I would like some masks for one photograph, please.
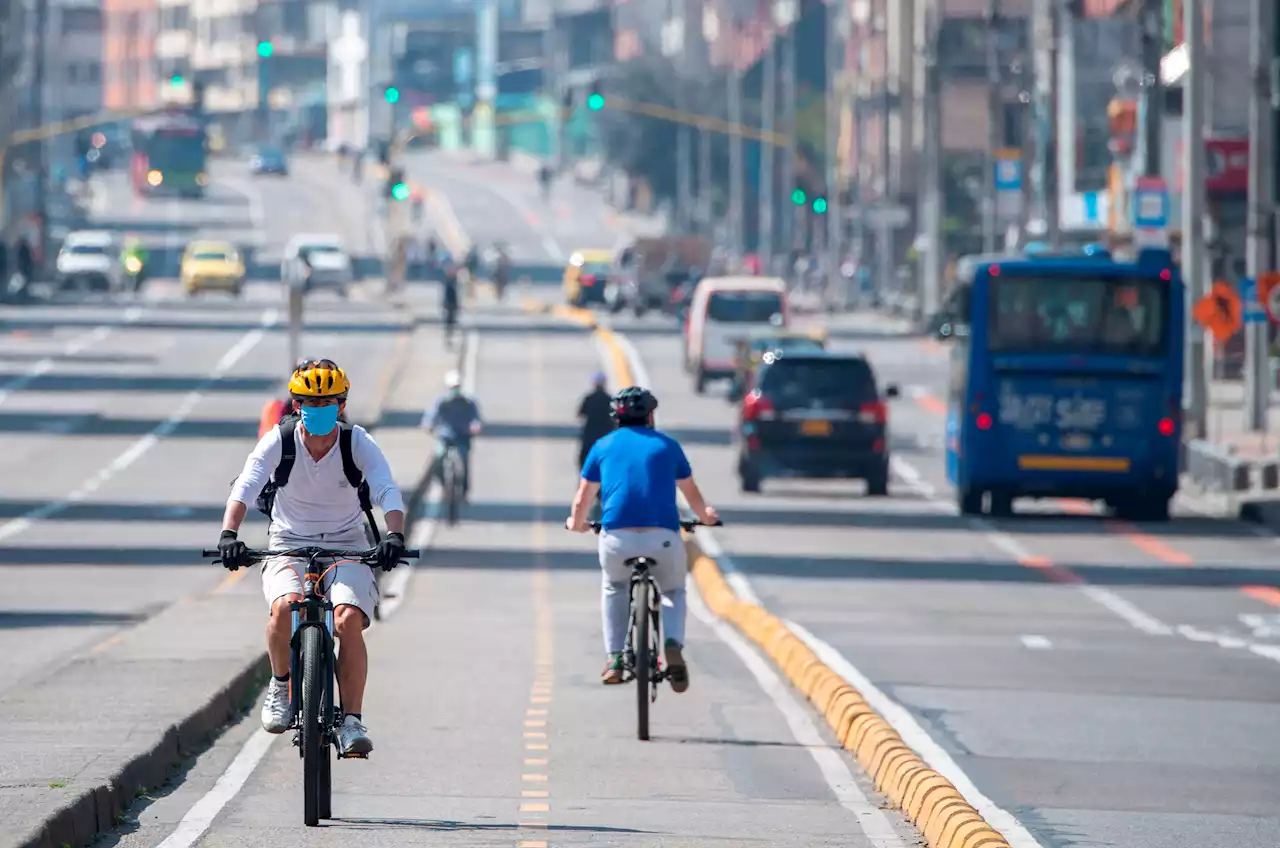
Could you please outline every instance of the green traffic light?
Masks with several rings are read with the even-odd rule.
[[[825,198],[818,197],[814,199],[812,206],[813,211],[818,214],[826,213],[828,204]]]
[[[587,100],[588,109],[595,111],[601,110],[605,104],[605,100],[604,96],[598,93],[592,93]]]
[[[397,200],[404,200],[408,198],[410,193],[408,186],[404,183],[398,183],[392,187],[392,197]]]
[[[791,198],[794,205],[803,205],[806,201],[807,197],[805,192],[801,189],[798,188],[792,191]]]
[[[263,58],[269,58],[273,53],[273,44],[269,41],[260,41],[257,46],[257,54]]]
[[[388,86],[384,92],[384,97],[387,102],[393,104],[398,102],[400,98],[400,93],[399,89],[393,86]]]
[[[184,84],[184,77],[180,74],[175,74],[171,77],[170,84],[175,86]]]

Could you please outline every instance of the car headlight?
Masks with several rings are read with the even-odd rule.
[[[209,181],[208,175],[204,173],[198,173],[196,177],[196,181],[197,185],[203,187],[208,185]]]
[[[147,180],[148,184],[154,187],[160,186],[163,181],[163,174],[158,170],[151,170],[147,175]]]

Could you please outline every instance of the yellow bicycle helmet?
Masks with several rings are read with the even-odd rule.
[[[295,369],[289,382],[288,389],[292,396],[299,399],[310,398],[326,398],[335,397],[345,400],[350,388],[350,382],[344,371],[330,359],[301,361]]]

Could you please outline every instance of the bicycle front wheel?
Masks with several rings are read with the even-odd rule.
[[[325,683],[323,677],[324,668],[322,635],[319,627],[309,626],[303,630],[301,641],[302,663],[302,696],[300,726],[303,755],[304,783],[304,824],[309,827],[317,826],[320,817],[321,797],[321,759],[327,752],[327,747],[323,745],[321,719]]]
[[[649,612],[651,587],[647,581],[642,580],[634,584],[632,602],[633,644],[635,648],[635,678],[637,702],[637,735],[639,740],[648,741],[650,737],[649,723],[650,691],[654,655],[651,653],[650,618]]]
[[[447,467],[445,481],[445,501],[447,522],[451,525],[458,523],[460,508],[460,476],[454,462],[450,462]]]

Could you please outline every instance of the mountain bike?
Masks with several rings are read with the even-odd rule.
[[[307,558],[305,572],[300,577],[303,587],[302,600],[290,603],[292,622],[290,680],[302,682],[290,688],[293,740],[303,762],[304,824],[309,827],[317,826],[319,820],[331,818],[332,789],[330,747],[337,748],[337,730],[344,718],[341,706],[335,706],[336,655],[334,641],[334,608],[323,592],[324,578],[342,561],[373,565],[377,550],[345,551],[307,546],[283,551],[250,550],[247,555],[254,564],[273,557]],[[202,550],[202,556],[220,561],[220,551]],[[338,754],[339,758],[367,759],[367,754]],[[333,563],[321,571],[319,559],[334,559]],[[419,550],[407,550],[405,556],[412,559],[420,556]]]
[[[649,570],[655,563],[650,557],[640,556],[628,559],[624,564],[631,568],[629,614],[630,625],[623,650],[624,681],[636,680],[637,716],[637,737],[641,742],[650,740],[650,705],[656,701],[659,685],[669,677],[669,670],[663,667],[660,659],[663,643],[660,617],[661,593]],[[685,531],[692,531],[699,526],[712,526],[697,520],[679,522]],[[597,522],[588,524],[597,535],[603,526]]]

